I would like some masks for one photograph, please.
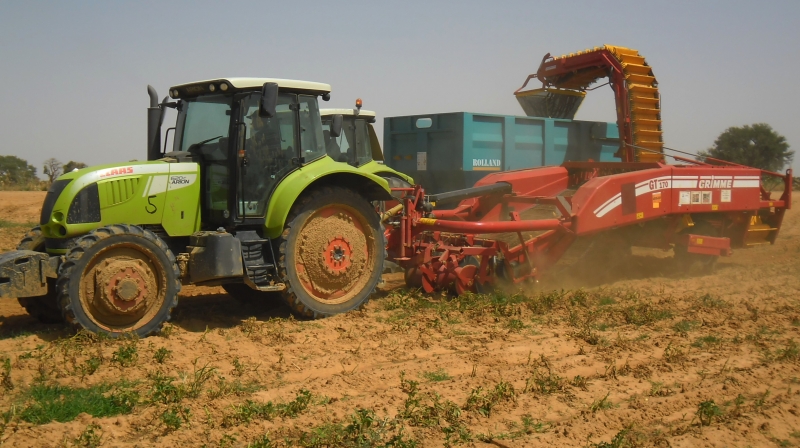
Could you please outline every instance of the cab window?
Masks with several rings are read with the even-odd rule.
[[[297,146],[295,140],[295,126],[297,122],[294,111],[297,95],[283,93],[279,95],[276,110],[276,116],[271,118],[259,116],[260,93],[250,95],[244,99],[242,105],[243,141],[241,145],[245,152],[241,172],[241,182],[239,186],[239,216],[254,217],[264,217],[268,195],[282,178],[297,166],[292,162],[297,156]]]
[[[319,110],[316,96],[304,95],[299,95],[299,113],[300,133],[302,157],[304,158],[306,163],[323,156],[326,154]]]
[[[326,151],[329,156],[336,161],[341,162],[349,162],[348,154],[351,154],[349,140],[346,136],[348,133],[352,135],[352,120],[344,117],[342,128],[342,134],[338,137],[334,137],[330,136],[330,127],[331,121],[329,117],[323,122],[323,132],[326,147]]]

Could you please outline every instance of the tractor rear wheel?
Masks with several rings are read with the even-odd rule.
[[[159,332],[164,322],[169,320],[171,311],[177,304],[177,294],[180,289],[179,270],[174,256],[163,240],[150,231],[132,225],[110,225],[95,230],[76,241],[76,245],[67,254],[61,267],[57,284],[60,304],[65,318],[69,322],[96,333],[106,333],[113,337],[132,332],[142,337]]]
[[[374,292],[382,274],[384,257],[384,239],[377,214],[368,201],[352,190],[338,187],[323,187],[304,196],[294,205],[289,215],[279,243],[279,271],[287,288],[282,294],[294,312],[302,316],[316,318],[334,315],[358,308],[366,302]]]
[[[27,312],[41,322],[47,324],[63,323],[63,317],[59,306],[57,296],[56,279],[47,278],[48,290],[47,294],[40,296],[21,298],[17,299],[20,305],[25,308]],[[29,250],[39,252],[46,252],[45,239],[40,227],[36,226],[29,231],[17,246],[17,250]]]

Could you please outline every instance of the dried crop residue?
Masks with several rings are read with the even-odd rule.
[[[273,302],[243,306],[216,288],[186,287],[165,335],[141,340],[109,341],[83,334],[75,335],[63,327],[38,325],[12,300],[0,301],[0,439],[6,446],[90,446],[92,441],[104,446],[384,446],[585,446],[797,446],[800,440],[800,217],[793,209],[787,213],[779,244],[738,251],[720,262],[712,275],[675,273],[668,254],[633,251],[627,269],[612,270],[603,281],[582,282],[576,272],[566,290],[545,288],[564,285],[564,279],[543,279],[540,290],[453,299],[390,288],[402,283],[402,275],[385,276],[387,291],[361,311],[316,321],[292,320],[286,307]],[[17,228],[18,239],[27,229]]]

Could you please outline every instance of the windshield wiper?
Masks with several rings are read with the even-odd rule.
[[[187,152],[191,152],[194,149],[198,149],[207,143],[217,139],[219,139],[223,137],[222,135],[214,137],[208,139],[191,145],[187,148]]]

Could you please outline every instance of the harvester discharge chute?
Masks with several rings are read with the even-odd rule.
[[[660,110],[660,99],[657,82],[651,68],[637,50],[616,46],[607,45],[553,58],[548,52],[535,74],[529,75],[522,87],[514,93],[527,115],[573,119],[586,91],[599,80],[606,77],[615,94],[617,107],[617,121],[621,137],[621,149],[616,155],[626,162],[657,162],[663,160],[663,145]],[[542,89],[522,91],[533,77],[538,79],[544,84]]]
[[[573,90],[559,89],[550,89],[544,88],[520,92],[516,94],[517,99],[527,116],[536,117],[543,117],[563,119],[573,119],[582,103],[585,96],[585,92]]]

